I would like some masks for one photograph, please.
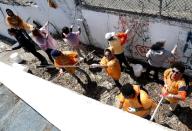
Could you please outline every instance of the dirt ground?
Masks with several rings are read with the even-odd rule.
[[[50,81],[65,87],[63,88],[68,88],[80,94],[82,94],[97,100],[103,103],[113,106],[115,106],[115,96],[119,93],[119,89],[115,86],[115,84],[111,78],[107,76],[103,69],[99,69],[101,68],[95,69],[89,69],[89,68],[84,66],[80,68],[84,70],[84,72],[82,72],[76,71],[76,75],[81,79],[82,83],[80,83],[72,76],[68,73],[65,73],[63,77],[53,79]],[[155,117],[155,122],[175,130],[184,131],[192,130],[192,102],[190,102],[190,98],[187,98],[186,102],[181,102],[179,107],[177,108],[172,117],[168,117],[164,114],[168,109],[168,105],[161,105],[157,114]],[[129,75],[129,73],[126,69],[122,74],[120,81],[121,84],[129,83],[134,84],[142,84],[147,91],[148,91],[150,95],[157,103],[160,99],[159,95],[160,93],[161,85],[155,82],[149,81],[144,78],[145,74],[143,72],[143,75],[139,78],[134,78],[133,75]],[[26,58],[27,62],[26,63],[29,67],[33,74],[44,79],[48,80],[57,73],[52,69],[38,68],[34,67],[39,63],[37,59],[32,59],[30,60]],[[85,62],[80,63],[80,65],[85,65],[94,63],[98,63],[101,58],[103,54],[103,51],[99,49],[92,47],[87,47],[89,53],[90,52],[94,50],[95,50],[94,55],[94,59],[89,61],[85,63]],[[64,50],[68,50],[68,46],[61,41],[58,41],[60,46],[60,49]],[[89,78],[85,77],[89,75]]]

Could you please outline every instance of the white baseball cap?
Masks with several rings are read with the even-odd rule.
[[[107,40],[114,36],[115,36],[115,32],[110,32],[105,34],[105,39],[107,39]]]

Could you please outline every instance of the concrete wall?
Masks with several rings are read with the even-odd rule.
[[[192,25],[181,23],[167,21],[159,19],[153,19],[153,18],[131,15],[121,15],[116,12],[116,15],[115,13],[99,12],[83,9],[82,13],[87,22],[93,42],[94,45],[100,47],[104,48],[107,47],[107,42],[104,38],[105,33],[113,31],[117,32],[120,31],[124,31],[128,28],[132,28],[133,29],[132,34],[131,33],[133,39],[128,40],[128,43],[125,49],[126,55],[133,58],[144,60],[146,60],[145,55],[151,45],[160,40],[165,40],[167,41],[165,47],[166,49],[171,50],[172,50],[177,43],[178,47],[177,52],[175,60],[180,60],[186,64],[187,70],[186,72],[189,74],[192,72],[192,56],[191,58],[192,52],[192,43],[190,42],[187,43],[186,41],[188,33],[189,32]],[[168,66],[170,64],[170,60],[167,60],[167,61],[164,66]],[[188,48],[184,51],[184,46],[185,48],[188,44]]]
[[[0,4],[0,34],[10,37],[7,33],[7,27],[5,23],[5,15],[6,17],[5,9],[10,8],[25,20],[28,20],[31,24],[33,19],[42,24],[48,20],[56,27],[50,26],[50,32],[56,32],[55,28],[61,31],[63,26],[68,26],[72,24],[81,26],[82,30],[81,39],[84,43],[91,44],[98,47],[103,48],[107,47],[107,42],[104,38],[105,33],[112,31],[120,31],[125,30],[133,27],[133,31],[132,34],[134,37],[128,41],[128,43],[125,49],[126,54],[130,57],[139,59],[146,60],[145,55],[150,46],[154,43],[159,40],[166,40],[167,42],[165,46],[166,49],[171,50],[177,43],[178,47],[177,54],[175,60],[180,60],[185,63],[188,70],[187,71],[188,74],[192,73],[192,43],[190,42],[187,43],[186,41],[188,33],[192,28],[190,24],[178,23],[179,22],[160,20],[162,19],[154,19],[149,17],[130,15],[122,15],[118,12],[112,13],[93,11],[85,9],[77,8],[73,0],[55,0],[59,6],[57,9],[49,8],[46,0],[36,0],[38,7],[34,7],[14,6],[10,5]],[[168,59],[164,66],[168,66],[170,62]],[[80,19],[82,18],[86,21],[78,21],[75,19]],[[189,47],[185,49],[184,47]]]

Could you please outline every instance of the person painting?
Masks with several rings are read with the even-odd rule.
[[[126,66],[131,72],[132,74],[133,72],[133,71],[131,67],[129,65],[124,55],[124,47],[127,40],[128,34],[128,29],[127,31],[122,33],[123,32],[119,33],[111,32],[105,34],[105,39],[107,39],[109,45],[109,49],[114,50],[114,53],[116,57],[119,61],[121,68],[122,71],[123,69],[122,64],[123,62]]]
[[[104,57],[100,60],[100,64],[105,70],[110,77],[111,75],[111,77],[114,81],[116,85],[120,90],[121,86],[121,83],[120,85],[119,81],[121,74],[121,68],[118,60],[115,56],[110,49],[105,49],[104,53]]]
[[[165,41],[159,41],[157,42],[153,45],[152,45],[150,49],[146,54],[147,59],[149,66],[148,64],[146,72],[147,76],[150,76],[150,72],[152,69],[155,73],[154,74],[154,79],[157,80],[158,80],[158,77],[159,69],[161,69],[165,63],[165,61],[169,59],[170,58],[174,59],[174,55],[176,51],[177,46],[171,51],[166,50],[164,49]]]
[[[30,24],[25,22],[18,16],[14,14],[12,10],[8,9],[6,9],[7,16],[6,17],[6,22],[9,27],[10,28],[23,29],[29,31],[31,31],[33,29],[33,25]]]
[[[42,50],[44,50],[47,54],[52,63],[54,63],[54,61],[52,57],[51,56],[51,52],[52,50],[57,48],[57,44],[56,40],[52,37],[48,31],[48,22],[46,22],[46,24],[44,26],[39,29],[36,28],[32,30],[32,33],[34,40]]]
[[[173,111],[176,109],[176,105],[177,107],[179,101],[184,101],[186,98],[186,93],[187,95],[186,89],[186,85],[185,81],[183,77],[183,74],[185,70],[185,68],[182,63],[178,62],[177,62],[173,64],[172,64],[170,69],[165,70],[164,75],[164,85],[162,89],[162,94],[165,99],[164,99],[163,103],[168,104],[169,104],[170,108],[169,107],[170,111],[167,112],[168,117],[173,115]]]
[[[153,110],[156,106],[156,104],[149,96],[145,91],[141,89],[139,85],[132,85],[128,83],[124,85],[123,85],[121,89],[121,93],[116,97],[117,102],[116,104],[118,108],[123,109],[123,110],[136,115],[147,119],[150,119],[150,114],[151,110]]]
[[[80,40],[79,36],[80,38],[81,29],[82,28],[78,27],[78,31],[76,32],[71,31],[73,30],[73,24],[70,28],[66,27],[65,26],[62,30],[62,34],[64,42],[68,44],[72,49],[73,50],[77,51],[79,56],[80,56],[86,59],[81,53],[81,49],[85,54],[86,56],[87,54],[87,53],[85,49],[81,43],[80,44]]]
[[[15,50],[21,48],[22,48],[27,52],[28,52],[32,53],[35,57],[41,61],[41,65],[48,65],[48,63],[44,56],[42,55],[38,52],[37,51],[35,47],[35,43],[36,44],[27,33],[26,31],[22,29],[17,29],[12,28],[8,29],[8,32],[10,35],[15,37],[19,44],[18,46],[14,47],[11,49],[9,50]]]

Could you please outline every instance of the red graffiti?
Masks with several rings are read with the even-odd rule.
[[[151,47],[148,47],[144,45],[136,45],[135,48],[139,56],[140,54],[141,57],[145,57],[146,54],[150,48]]]
[[[118,21],[119,26],[119,30],[124,31],[127,29],[128,29],[128,22],[126,16],[119,16],[119,23]]]

